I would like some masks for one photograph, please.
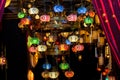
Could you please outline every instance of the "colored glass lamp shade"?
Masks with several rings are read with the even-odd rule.
[[[41,74],[42,77],[47,79],[48,77],[49,79],[49,71],[43,71]]]
[[[41,21],[44,22],[49,22],[50,20],[50,15],[41,15],[40,18]]]
[[[1,58],[0,56],[0,65],[5,65],[6,63],[6,58],[2,56]]]
[[[67,45],[71,45],[71,42],[67,39],[66,38],[65,42]]]
[[[28,80],[34,80],[34,73],[30,70],[28,70],[27,77]]]
[[[45,52],[47,50],[47,46],[45,45],[38,45],[37,48],[39,52]]]
[[[29,49],[29,53],[30,52],[34,53],[37,52],[37,48],[33,46],[29,47],[28,51]]]
[[[83,6],[82,6],[78,8],[77,11],[78,14],[85,14],[87,12],[87,8]]]
[[[35,37],[32,37],[30,40],[31,44],[39,44],[39,38]]]
[[[66,44],[60,44],[59,46],[59,50],[62,51],[67,51],[69,48],[70,47]]]
[[[54,79],[58,78],[59,74],[59,72],[57,71],[51,71],[53,72],[49,72],[49,78]]]
[[[73,46],[72,49],[73,52],[82,51],[84,50],[84,45],[80,44]]]
[[[23,12],[19,12],[17,16],[19,17],[17,18],[24,18],[26,14]]]
[[[30,19],[28,18],[22,18],[20,22],[22,25],[29,25],[30,23]]]
[[[72,78],[74,76],[74,72],[70,70],[67,71],[66,70],[64,75],[68,78]]]
[[[72,42],[77,42],[79,38],[78,37],[77,35],[70,35],[68,38],[69,41]]]
[[[39,13],[39,9],[35,7],[31,7],[28,11],[29,14],[38,14]]]
[[[75,14],[71,14],[67,16],[67,20],[70,21],[76,21],[77,19],[77,15]]]
[[[61,63],[59,66],[61,70],[67,70],[69,68],[69,64],[67,63]]]
[[[52,66],[50,65],[52,64],[46,63],[42,65],[42,68],[46,70],[52,69],[51,68]]]
[[[94,22],[93,18],[89,17],[87,17],[84,19],[84,23],[87,24],[92,24]]]
[[[64,8],[62,5],[56,5],[53,7],[54,11],[55,12],[63,12]]]

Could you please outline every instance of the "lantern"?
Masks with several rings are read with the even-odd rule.
[[[28,80],[34,80],[34,73],[30,70],[28,70],[28,72],[27,76]]]
[[[54,35],[49,35],[48,40],[48,42],[55,42],[56,38]]]
[[[50,16],[48,15],[41,15],[40,18],[41,21],[44,22],[49,22],[50,20]]]
[[[66,38],[65,42],[67,45],[71,45],[71,42],[67,39]]]
[[[77,44],[79,45],[76,45],[72,48],[73,52],[76,51],[74,52],[79,51],[83,51],[84,50],[84,46],[80,44]],[[73,50],[73,48],[74,48],[74,49]]]
[[[29,49],[29,52],[33,53],[37,52],[37,48],[33,46],[29,47],[28,51]]]
[[[58,78],[59,74],[59,72],[57,71],[51,71],[53,72],[49,72],[49,76],[51,79],[55,79]]]
[[[70,21],[76,21],[77,19],[77,15],[75,14],[71,14],[67,16],[67,20]]]
[[[63,63],[62,63],[59,65],[60,69],[65,70],[69,68],[69,64],[65,62]]]
[[[90,17],[86,17],[84,20],[84,23],[87,24],[92,24],[94,20],[92,20],[94,19]]]
[[[88,12],[88,14],[90,17],[94,17],[95,16],[95,12],[91,10]]]
[[[69,47],[67,44],[60,44],[59,46],[59,50],[62,51],[67,51]]]
[[[49,78],[49,71],[45,71],[41,73],[42,77],[45,78]]]
[[[39,13],[39,9],[35,7],[31,7],[28,11],[29,14],[38,14]]]
[[[35,67],[37,65],[39,56],[38,52],[37,51],[34,55],[30,54],[29,53],[30,57],[30,63],[32,67]]]
[[[71,42],[77,42],[79,38],[77,37],[79,36],[73,35],[72,35],[68,37],[68,40]]]
[[[70,78],[74,76],[74,72],[70,70],[69,71],[65,71],[65,76],[68,78]]]
[[[0,56],[0,65],[5,65],[6,63],[6,58],[2,56],[1,58]]]
[[[30,23],[30,19],[28,18],[22,18],[20,22],[22,25],[29,25]]]
[[[31,44],[39,44],[39,38],[35,37],[32,37],[30,40]]]
[[[55,12],[63,12],[64,8],[62,5],[56,5],[53,7],[54,11]]]
[[[78,14],[85,14],[87,12],[87,8],[83,6],[82,6],[78,8],[77,11]]]
[[[43,69],[47,69],[47,70],[51,69],[51,64],[47,63],[46,63],[42,65]]]
[[[99,15],[95,15],[95,23],[99,25],[100,25],[100,20],[98,16]]]
[[[38,45],[37,48],[39,52],[45,52],[47,50],[47,46],[45,45]]]
[[[67,36],[68,38],[69,33],[70,32],[61,32],[61,35],[66,38]]]
[[[17,16],[19,17],[17,18],[24,18],[26,14],[23,12],[19,12]]]

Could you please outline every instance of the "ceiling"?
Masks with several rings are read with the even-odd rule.
[[[91,1],[91,0],[6,0],[10,2],[10,3],[5,9],[4,14],[3,18],[4,16],[4,19],[18,19],[17,16],[18,11],[19,12],[21,7],[27,8],[28,4],[34,4],[34,6],[39,8],[40,12],[48,11],[52,10],[52,8],[54,5],[59,3],[60,4],[64,6],[66,11],[70,11],[69,12],[73,10],[74,10],[81,5],[87,6],[90,5]]]

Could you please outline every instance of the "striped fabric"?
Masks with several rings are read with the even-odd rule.
[[[113,57],[117,63],[120,68],[120,0],[92,0],[92,2],[96,11],[97,12],[101,22],[101,25],[104,31],[108,42],[111,48],[112,53]]]

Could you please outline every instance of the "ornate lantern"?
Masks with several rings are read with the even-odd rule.
[[[59,65],[60,69],[65,70],[69,68],[69,64],[65,62],[64,62]]]
[[[69,47],[67,44],[60,44],[59,46],[59,50],[62,51],[67,51]]]
[[[47,63],[46,63],[42,65],[43,69],[49,70],[50,68],[51,70],[51,64]]]
[[[71,42],[77,42],[79,38],[78,37],[77,35],[72,35],[68,37],[68,40]]]
[[[94,19],[90,17],[86,17],[84,20],[84,23],[87,24],[92,24],[94,20],[92,20]]]
[[[3,55],[1,58],[0,56],[0,65],[5,65],[6,63],[6,59]]]
[[[28,51],[29,49],[29,52],[33,53],[37,52],[37,48],[33,46],[29,47]]]
[[[73,46],[72,49],[73,52],[82,51],[84,50],[84,45],[80,44]]]
[[[44,22],[49,22],[50,20],[50,16],[48,15],[41,15],[40,18],[41,21]]]
[[[59,72],[57,71],[51,71],[53,72],[49,72],[49,76],[51,79],[55,79],[58,78],[59,74]]]
[[[70,21],[76,21],[77,19],[77,15],[75,14],[71,14],[67,16],[67,20]]]
[[[63,6],[58,4],[59,5],[55,5],[53,8],[55,13],[56,12],[63,12],[64,8]]]
[[[22,18],[20,22],[22,25],[29,25],[30,23],[30,19],[28,18]]]
[[[74,76],[74,72],[70,70],[69,71],[65,71],[65,76],[68,78],[72,78]]]
[[[47,46],[45,45],[38,45],[37,48],[39,52],[45,52],[47,50]]]
[[[39,56],[38,58],[39,55],[37,51],[34,55],[30,54],[29,53],[30,57],[30,63],[32,67],[35,67],[36,66],[38,62],[38,60]]]
[[[24,18],[26,14],[23,12],[19,12],[17,16],[19,17],[17,18]]]
[[[82,6],[78,8],[77,11],[78,14],[85,14],[87,12],[87,8],[83,6]]]
[[[88,14],[90,17],[94,17],[95,16],[95,12],[92,10],[91,9],[88,13]]]
[[[67,39],[66,38],[65,42],[68,46],[69,45],[72,43]]]
[[[38,14],[39,13],[39,9],[35,7],[31,7],[28,11],[29,14]]]
[[[49,71],[45,71],[41,73],[42,77],[45,78],[49,78]]]
[[[31,45],[32,44],[36,44],[34,45],[39,44],[39,38],[35,37],[32,37],[30,40]]]
[[[34,80],[34,73],[30,70],[28,70],[28,72],[27,76],[28,80]]]

